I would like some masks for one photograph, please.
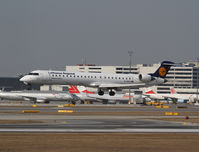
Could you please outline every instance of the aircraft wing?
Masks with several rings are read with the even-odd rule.
[[[144,94],[144,96],[154,99],[158,99],[167,98],[173,99],[177,99],[179,98],[171,94],[166,94],[168,95],[162,94]]]
[[[99,100],[111,100],[124,101],[129,100],[121,97],[123,96],[117,97],[119,96],[110,96],[108,95],[100,96],[96,94],[87,94],[88,97]]]
[[[147,85],[145,83],[133,84],[122,84],[108,83],[103,83],[105,84],[101,84],[100,83],[99,88],[110,88],[115,89],[113,88],[118,89],[116,88],[125,89],[134,89],[142,87],[145,87]]]
[[[164,98],[177,99],[189,100],[188,99],[188,97],[181,96],[174,94],[169,94],[167,95],[163,95]]]
[[[38,98],[30,96],[22,96],[23,98],[31,101],[37,101],[38,100],[39,101],[43,101],[47,99],[45,98]]]
[[[153,99],[159,99],[160,100],[166,98],[164,96],[155,94],[143,94],[143,97],[147,98],[146,97]]]

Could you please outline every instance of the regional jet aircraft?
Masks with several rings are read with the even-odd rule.
[[[113,74],[91,73],[74,72],[60,71],[55,71],[39,70],[33,71],[21,78],[20,81],[24,82],[26,84],[50,84],[71,85],[81,85],[90,87],[94,87],[98,88],[98,94],[100,95],[104,95],[104,90],[109,90],[109,94],[110,96],[114,96],[115,94],[115,90],[126,89],[145,87],[161,84],[166,82],[165,78],[170,68],[175,63],[168,61],[163,61],[158,69],[157,69],[155,73],[147,74]]]

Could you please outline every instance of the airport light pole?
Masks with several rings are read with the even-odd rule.
[[[196,99],[196,103],[198,103],[198,96],[199,82],[199,78],[198,80],[199,74],[198,75],[199,71],[199,56],[197,59],[197,86],[196,84],[197,88]]]
[[[131,75],[131,71],[132,59],[132,54],[134,53],[133,50],[132,50],[128,51],[128,53],[130,58],[129,65],[129,72]],[[128,104],[131,104],[131,89],[129,89],[129,100]]]

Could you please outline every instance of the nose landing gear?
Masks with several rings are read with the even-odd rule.
[[[31,84],[27,84],[27,90],[32,90],[32,85]]]

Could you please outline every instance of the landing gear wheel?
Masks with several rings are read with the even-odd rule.
[[[102,96],[103,94],[104,96],[104,91],[100,90],[98,91],[98,95]]]
[[[114,96],[115,94],[115,92],[111,90],[109,93],[110,96]]]

